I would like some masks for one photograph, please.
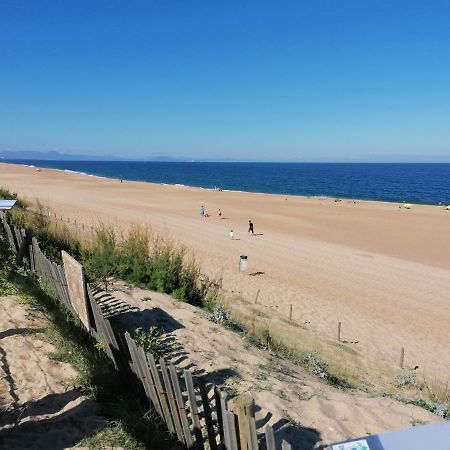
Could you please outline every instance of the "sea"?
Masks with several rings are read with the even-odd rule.
[[[435,164],[421,163],[251,163],[205,162],[161,162],[127,161],[60,161],[26,160],[1,160],[6,162],[38,167],[51,168],[80,173],[85,175],[175,185],[181,185],[212,189],[293,195],[399,202],[426,204],[450,204],[450,163]]]

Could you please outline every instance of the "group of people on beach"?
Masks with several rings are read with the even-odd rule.
[[[210,216],[205,209],[203,205],[202,205],[200,209],[200,216],[203,217],[207,218],[210,217]],[[219,218],[222,218],[222,212],[220,208],[219,208],[218,212]]]
[[[210,216],[205,209],[204,205],[201,205],[200,210],[200,216],[206,218],[210,217]],[[254,226],[253,222],[249,219],[248,232],[249,234],[254,235]],[[231,240],[235,239],[234,235],[234,231],[232,228],[229,233],[229,236]],[[220,208],[218,210],[218,215],[221,220],[222,218],[222,212]]]

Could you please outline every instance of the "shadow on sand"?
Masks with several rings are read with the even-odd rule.
[[[111,320],[122,332],[131,331],[138,327],[147,328],[151,326],[158,326],[165,334],[164,341],[171,350],[163,357],[170,363],[179,368],[181,364],[183,370],[190,370],[194,376],[202,378],[210,388],[214,385],[218,386],[223,392],[227,394],[229,399],[233,398],[237,393],[232,384],[227,385],[227,380],[241,377],[240,372],[232,368],[224,368],[209,372],[202,369],[189,360],[189,353],[176,341],[175,336],[170,333],[185,327],[172,316],[158,307],[142,310],[134,309],[123,309],[121,313],[114,316]],[[281,444],[284,439],[291,444],[293,450],[325,450],[327,446],[321,445],[317,446],[321,439],[320,433],[315,429],[304,427],[285,418],[272,423],[277,448],[281,448]],[[271,422],[273,417],[272,412],[267,412],[263,418],[259,417],[260,407],[256,405],[257,432],[260,439],[261,449],[265,449],[265,426]],[[205,358],[213,360],[216,356],[215,352],[210,352],[212,355],[204,354]],[[185,389],[183,376],[179,379],[183,391]],[[249,275],[255,276],[264,274],[264,272],[255,272]],[[208,395],[211,401],[214,395],[211,388]]]
[[[27,402],[7,412],[0,414],[0,449],[17,450],[27,448],[38,450],[60,450],[74,446],[82,439],[93,435],[105,426],[105,421],[95,415],[96,406],[94,401],[86,398],[79,399],[82,395],[80,391],[73,390],[60,394],[50,394],[38,400]],[[49,419],[44,417],[50,414],[57,414]],[[79,401],[70,408],[69,403]]]

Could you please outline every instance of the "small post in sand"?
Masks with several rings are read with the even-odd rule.
[[[338,322],[337,340],[339,342],[341,342],[341,322]]]
[[[294,305],[290,304],[289,319],[291,322],[292,320],[292,318],[293,306]]]
[[[404,354],[405,352],[403,346],[401,349],[400,358],[399,366],[403,369],[404,365]]]
[[[254,303],[257,304],[258,298],[260,293],[260,289],[258,289],[255,299]]]

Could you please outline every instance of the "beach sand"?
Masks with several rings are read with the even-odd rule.
[[[27,450],[69,449],[82,439],[92,435],[106,426],[106,421],[98,415],[99,406],[92,400],[88,398],[78,389],[71,388],[79,373],[68,363],[52,360],[51,356],[56,350],[54,346],[42,340],[39,332],[48,326],[48,320],[42,312],[26,308],[19,304],[19,299],[11,297],[0,297],[0,411],[0,448],[11,450]]]
[[[430,378],[448,379],[450,368],[450,212],[436,206],[414,205],[408,210],[391,203],[325,199],[209,190],[105,179],[55,170],[0,164],[0,184],[31,200],[39,199],[55,213],[80,224],[114,223],[120,226],[129,226],[130,222],[145,223],[167,231],[194,252],[204,272],[211,276],[222,275],[224,290],[231,294],[238,294],[251,303],[260,289],[257,308],[273,317],[287,317],[291,303],[293,308],[293,320],[299,323],[309,322],[307,327],[325,339],[335,339],[338,320],[342,323],[342,339],[352,342],[355,350],[370,359],[397,366],[401,347],[405,347],[405,366],[417,366]],[[248,255],[250,276],[238,271],[240,255]],[[254,223],[256,235],[250,236],[246,233],[249,219]],[[202,204],[211,217],[203,218],[198,213]],[[229,231],[234,230],[235,240],[230,240]],[[219,207],[222,211],[222,220],[218,216]]]
[[[123,314],[118,320],[124,324],[146,327],[151,325],[161,327],[166,331],[165,337],[169,342],[173,336],[176,343],[182,345],[183,351],[176,347],[164,357],[175,364],[180,374],[185,369],[190,369],[195,375],[204,377],[207,382],[220,386],[222,391],[232,395],[248,393],[255,399],[257,432],[263,434],[266,425],[271,425],[276,432],[276,440],[285,439],[292,444],[293,450],[308,449],[323,449],[325,444],[356,437],[410,427],[414,425],[439,422],[443,419],[417,406],[403,404],[386,397],[375,397],[360,391],[341,390],[327,385],[317,377],[307,373],[303,368],[276,357],[270,352],[251,345],[237,333],[210,321],[204,311],[156,292],[128,287],[119,283],[114,286],[113,299],[101,292],[98,297],[103,305],[109,302],[117,308],[117,299],[151,314],[133,312]]]

